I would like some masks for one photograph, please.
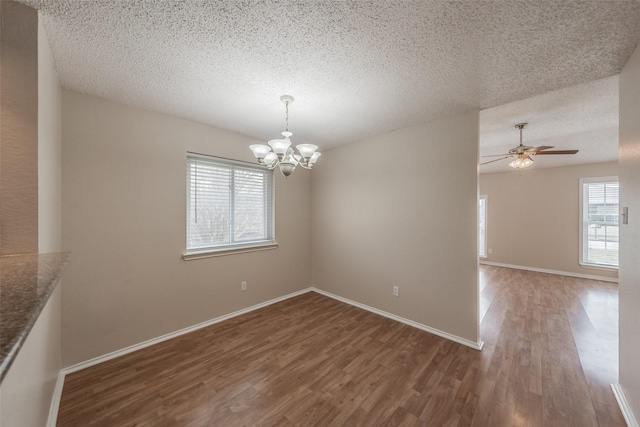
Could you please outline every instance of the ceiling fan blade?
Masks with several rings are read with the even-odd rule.
[[[480,157],[493,157],[506,156],[510,156],[510,154],[506,153],[502,154],[494,155],[484,155]]]
[[[480,165],[484,165],[498,161],[512,157],[511,155],[503,157],[502,158],[489,161],[488,162],[480,163]]]
[[[555,147],[551,146],[539,146],[531,149],[525,150],[526,153],[538,153],[544,150],[547,150]]]
[[[534,153],[537,155],[535,156],[541,155],[545,155],[564,154],[574,154],[578,153],[579,150],[555,150],[553,151],[545,151]]]

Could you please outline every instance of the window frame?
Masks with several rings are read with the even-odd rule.
[[[588,231],[585,227],[585,215],[586,209],[584,197],[585,195],[585,185],[589,184],[600,183],[605,184],[614,182],[619,184],[619,176],[606,176],[604,177],[596,177],[580,178],[579,183],[579,263],[582,267],[617,271],[619,268],[619,256],[618,259],[618,265],[591,262],[585,259],[586,252],[585,243],[585,238]],[[618,233],[620,228],[619,213],[618,215]],[[618,198],[618,207],[620,202]]]
[[[478,200],[478,257],[481,259],[488,259],[487,246],[488,246],[487,242],[488,232],[487,234],[488,218],[488,195],[479,195]],[[481,242],[480,235],[480,200],[484,200],[484,240]],[[479,243],[483,243],[482,252],[481,249],[481,244]]]
[[[189,260],[221,256],[226,255],[267,250],[277,248],[275,224],[275,177],[272,170],[268,169],[264,166],[253,163],[187,151],[185,162],[186,195],[185,200],[185,250],[182,256],[184,260]],[[266,208],[270,210],[266,215],[265,224],[270,230],[271,238],[259,239],[226,244],[214,245],[203,247],[189,247],[189,240],[191,205],[191,189],[192,183],[190,166],[193,159],[200,159],[205,162],[216,163],[230,168],[232,173],[237,169],[251,170],[264,172],[268,179],[270,201],[265,202]],[[233,200],[236,194],[232,186],[229,197]],[[232,208],[230,221],[232,225],[235,218],[235,213]],[[233,235],[233,228],[228,232]],[[229,205],[233,205],[232,200]]]

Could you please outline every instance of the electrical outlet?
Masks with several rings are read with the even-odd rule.
[[[393,286],[393,295],[397,297],[398,295],[399,297],[399,287],[397,286]]]
[[[247,283],[246,281],[242,281],[241,284],[241,291],[246,291],[247,289]]]

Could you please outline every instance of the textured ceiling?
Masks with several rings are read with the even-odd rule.
[[[618,74],[640,38],[640,2],[633,0],[425,1],[395,0],[258,1],[64,0],[20,0],[41,10],[61,82],[64,87],[144,108],[172,114],[263,139],[278,137],[284,123],[284,108],[278,96],[291,93],[296,99],[289,112],[294,143],[313,142],[326,148],[463,111],[491,107]]]

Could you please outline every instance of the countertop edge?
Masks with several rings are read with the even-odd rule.
[[[38,260],[43,255],[58,255],[59,257],[55,259],[61,262],[59,266],[47,281],[42,293],[33,307],[30,314],[13,339],[9,341],[9,349],[7,353],[0,362],[0,385],[6,375],[35,324],[54,291],[71,259],[71,255],[68,251],[52,254],[28,254],[6,255],[1,257],[3,262],[11,262],[12,258],[19,262],[21,258],[38,256]],[[4,326],[0,324],[0,329]]]

